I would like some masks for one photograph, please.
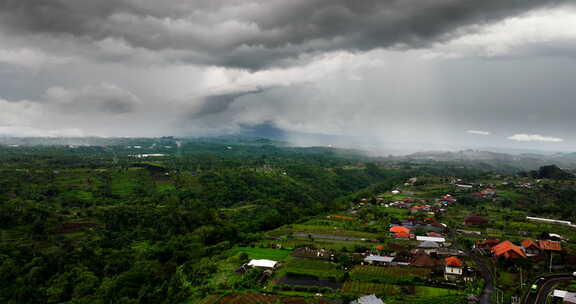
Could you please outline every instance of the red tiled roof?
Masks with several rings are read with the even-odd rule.
[[[407,228],[402,226],[392,226],[389,231],[393,233],[410,233],[410,229]]]
[[[498,256],[503,256],[508,259],[511,258],[523,257],[526,258],[525,254],[520,248],[513,244],[509,241],[505,241],[493,247],[492,250],[493,253]]]
[[[521,244],[522,247],[526,249],[530,248],[531,247],[536,247],[536,249],[540,249],[540,247],[534,241],[530,240],[523,240]]]
[[[445,259],[445,263],[447,266],[456,267],[460,267],[464,266],[464,264],[461,260],[456,257],[449,257]]]
[[[557,251],[561,251],[561,243],[556,241],[541,240],[540,239],[539,244],[540,249],[544,250]]]

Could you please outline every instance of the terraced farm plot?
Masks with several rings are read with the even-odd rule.
[[[295,275],[312,276],[321,279],[330,279],[334,280],[339,278],[345,273],[341,270],[337,269],[334,263],[322,261],[293,258],[286,264],[285,269],[286,273],[290,275]]]
[[[282,248],[293,249],[299,247],[315,247],[322,248],[330,250],[335,250],[339,251],[345,248],[350,249],[357,245],[360,246],[365,246],[370,243],[359,241],[349,241],[327,240],[316,240],[312,241],[308,240],[265,240],[258,244],[260,246],[267,247],[265,246],[280,244]]]
[[[410,267],[383,267],[363,265],[355,266],[350,275],[350,277],[355,280],[366,281],[374,281],[374,280],[392,283],[405,280],[409,280],[416,277],[425,278],[431,273],[431,269]]]
[[[348,238],[352,240],[353,239],[376,239],[378,236],[378,234],[360,231],[347,230],[345,229],[332,226],[314,225],[298,224],[294,224],[296,225],[285,226],[269,232],[268,235],[273,236],[283,236],[291,234],[299,234],[306,235],[311,234],[312,236],[317,235],[326,235],[333,236],[344,239]]]
[[[440,288],[424,286],[415,286],[415,292],[416,296],[425,297],[437,297],[442,296],[453,295],[462,294],[462,292],[458,290],[454,290],[450,289]]]
[[[348,281],[343,284],[341,291],[344,293],[355,294],[385,294],[389,296],[398,295],[402,294],[402,290],[398,285],[384,284],[374,283],[359,281]]]
[[[325,300],[314,298],[308,298],[289,296],[291,297],[285,297],[276,295],[272,295],[258,294],[252,293],[254,294],[231,294],[224,296],[211,296],[204,301],[203,304],[309,304],[326,303],[318,301],[324,301]]]
[[[274,304],[281,303],[278,296],[273,295],[255,294],[231,294],[225,296],[214,304]]]

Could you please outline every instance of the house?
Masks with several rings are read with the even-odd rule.
[[[374,255],[370,255],[365,258],[364,257],[364,262],[371,265],[389,265],[393,262],[394,258],[395,257],[382,256]]]
[[[456,184],[456,187],[464,189],[469,189],[473,188],[473,185],[465,184]]]
[[[394,238],[399,239],[405,240],[409,240],[413,238],[413,234],[405,232],[398,232],[393,235]]]
[[[522,247],[527,256],[530,257],[536,256],[540,254],[540,248],[538,244],[531,240],[523,240],[521,244]]]
[[[477,235],[481,235],[482,234],[481,231],[476,231],[468,230],[458,229],[455,231],[459,234]]]
[[[444,236],[440,233],[436,232],[429,232],[428,231],[427,236],[432,237],[436,237],[441,238]]]
[[[256,268],[267,269],[275,269],[278,263],[278,262],[271,260],[262,259],[258,260],[254,259],[250,261],[247,266]]]
[[[394,238],[401,239],[410,239],[412,236],[409,229],[403,226],[392,226],[389,231],[392,233],[393,233]]]
[[[429,241],[424,241],[419,244],[418,248],[423,250],[426,254],[435,254],[440,247],[440,246],[438,243]]]
[[[385,304],[382,300],[378,298],[373,294],[371,295],[362,297],[354,301],[350,302],[350,304]]]
[[[442,247],[437,250],[436,255],[439,257],[458,256],[464,255],[463,254],[464,252],[460,250],[452,248],[448,248]]]
[[[492,248],[492,252],[494,255],[499,257],[502,256],[507,259],[514,259],[522,257],[522,258],[526,258],[526,255],[523,250],[518,247],[510,242],[511,241],[504,241],[497,245]]]
[[[543,240],[561,241],[565,241],[566,239],[560,235],[555,233],[549,233],[545,232],[540,235],[540,239]]]
[[[539,248],[543,251],[558,252],[562,250],[561,245],[561,243],[556,241],[542,240],[540,240],[538,244]]]
[[[421,236],[420,236],[416,236],[416,240],[419,241],[424,242],[429,241],[427,242],[445,243],[446,241],[446,239],[442,237]]]
[[[407,228],[403,226],[394,226],[389,229],[389,231],[392,233],[410,233],[410,229]]]
[[[576,293],[564,291],[565,290],[554,290],[553,295],[553,297],[560,298],[562,299],[562,303],[576,303]]]
[[[494,196],[496,194],[495,190],[494,190],[490,188],[487,188],[483,190],[479,193],[483,196]]]
[[[476,241],[475,243],[475,247],[478,248],[486,250],[491,250],[492,248],[500,243],[500,240],[498,239],[486,239],[482,241]]]
[[[534,217],[527,216],[526,219],[529,221],[546,223],[550,223],[568,226],[572,227],[576,227],[576,225],[572,224],[570,221],[566,221],[550,219]]]
[[[488,224],[489,221],[483,217],[479,216],[468,216],[470,217],[466,217],[464,221],[464,224],[468,226],[480,226]]]
[[[444,260],[445,267],[444,269],[445,279],[448,280],[459,280],[463,274],[464,264],[459,258],[455,257],[449,257],[445,259]]]

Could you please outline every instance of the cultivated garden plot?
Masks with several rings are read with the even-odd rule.
[[[372,282],[374,281],[390,283],[399,282],[404,282],[409,281],[415,278],[419,278],[423,280],[431,274],[431,269],[426,268],[404,267],[383,267],[363,265],[355,266],[350,273],[350,277],[355,280]]]

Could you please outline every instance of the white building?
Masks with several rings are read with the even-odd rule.
[[[441,237],[437,237],[421,236],[416,236],[416,240],[418,241],[425,242],[429,242],[444,243],[446,242],[445,238]]]
[[[373,295],[366,296],[362,297],[357,300],[350,302],[350,304],[385,304],[382,300],[378,298],[373,294]]]
[[[276,266],[278,262],[271,260],[262,259],[258,260],[254,259],[248,263],[248,266],[257,268],[268,269],[274,269]]]

